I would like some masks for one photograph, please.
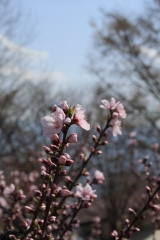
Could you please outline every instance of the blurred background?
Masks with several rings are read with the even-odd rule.
[[[50,1],[0,0],[0,117],[0,168],[8,173],[16,167],[28,173],[36,164],[31,158],[37,158],[38,153],[42,151],[42,146],[48,142],[42,135],[42,127],[40,121],[42,117],[50,113],[51,106],[66,99],[70,105],[81,104],[87,109],[88,119],[91,123],[91,133],[93,133],[97,123],[104,125],[105,121],[102,111],[98,108],[102,99],[109,99],[113,97],[123,103],[128,115],[122,126],[123,135],[113,139],[110,134],[109,144],[98,162],[94,158],[91,168],[103,170],[106,178],[104,185],[98,190],[99,198],[86,216],[82,214],[81,218],[83,231],[78,232],[82,239],[88,239],[89,234],[88,230],[94,216],[100,214],[102,221],[102,230],[101,239],[109,238],[109,233],[115,229],[120,229],[126,216],[128,206],[138,207],[144,200],[144,195],[140,194],[146,183],[142,168],[138,163],[138,159],[147,155],[153,163],[152,174],[159,174],[160,168],[159,158],[160,120],[160,0],[147,0],[124,1],[118,0],[80,1],[68,0]],[[148,221],[140,223],[144,229],[149,226],[151,216],[148,216]],[[160,225],[158,219],[154,228],[158,229]],[[8,182],[12,181],[8,176]],[[85,135],[86,139],[90,137]]]

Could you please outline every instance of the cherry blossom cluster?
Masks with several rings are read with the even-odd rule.
[[[43,136],[50,138],[51,142],[49,146],[43,146],[43,156],[38,159],[40,166],[40,174],[33,172],[26,176],[24,175],[20,181],[21,173],[16,171],[12,173],[14,177],[14,182],[7,186],[4,180],[4,176],[2,172],[0,181],[1,191],[0,206],[7,208],[10,212],[10,216],[6,215],[4,218],[7,224],[6,230],[10,239],[29,240],[36,239],[41,240],[50,239],[59,240],[66,239],[71,239],[72,232],[79,226],[79,219],[76,217],[81,209],[89,208],[97,197],[95,185],[103,184],[105,177],[103,173],[97,169],[90,172],[87,169],[88,164],[92,159],[94,155],[98,160],[98,155],[102,154],[102,148],[108,146],[108,136],[107,131],[112,130],[114,136],[121,133],[121,122],[118,118],[126,118],[126,113],[123,106],[120,102],[116,102],[112,97],[110,102],[106,100],[102,100],[103,105],[100,105],[100,107],[108,110],[106,117],[106,123],[104,127],[96,126],[96,133],[92,137],[93,144],[79,150],[78,162],[71,155],[69,149],[78,141],[78,137],[77,133],[71,133],[70,127],[75,124],[85,130],[90,130],[90,124],[86,121],[85,114],[86,110],[81,105],[69,106],[66,101],[62,101],[59,106],[55,105],[52,108],[52,112],[51,116],[46,116],[42,118],[41,122],[43,126]],[[95,229],[92,236],[98,236],[100,233],[100,219],[99,220],[94,223]],[[30,186],[25,194],[22,189],[18,189],[17,185],[24,182],[26,186],[30,182]],[[18,224],[13,232],[15,219]],[[39,183],[36,183],[38,177],[40,177]],[[74,167],[77,163],[79,168]],[[74,174],[70,173],[74,170]],[[2,210],[2,216],[4,211]],[[8,198],[6,203],[6,198]]]
[[[117,136],[117,134],[122,134],[121,127],[121,122],[118,118],[118,117],[122,118],[126,118],[127,115],[123,105],[119,102],[115,102],[117,101],[113,98],[112,97],[110,102],[106,100],[105,99],[101,101],[103,104],[104,105],[100,105],[100,107],[108,110],[110,114],[111,118],[110,125],[110,129],[112,130],[113,134],[113,136]]]

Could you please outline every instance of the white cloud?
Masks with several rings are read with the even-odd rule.
[[[47,79],[53,81],[65,81],[68,79],[67,78],[64,74],[59,71],[54,71],[38,70],[40,69],[39,61],[43,59],[43,64],[48,66],[48,62],[46,62],[46,57],[48,61],[49,54],[45,51],[38,51],[21,46],[11,41],[6,37],[2,35],[0,35],[0,47],[4,50],[3,53],[3,57],[7,56],[8,58],[8,54],[11,54],[11,56],[7,62],[0,67],[0,72],[1,76],[23,81],[44,81]],[[13,58],[14,54],[18,57],[18,61]],[[38,64],[34,65],[35,61],[37,62],[38,60]],[[25,64],[23,64],[23,63],[23,58],[25,62]],[[26,63],[25,59],[28,59],[27,63]],[[40,68],[44,69],[44,67]]]
[[[30,59],[35,60],[39,60],[45,58],[49,57],[48,56],[48,53],[45,51],[38,51],[24,47],[14,43],[14,42],[11,41],[6,37],[2,35],[0,35],[0,45],[2,45],[7,50],[12,52],[16,52],[15,53]]]
[[[28,69],[20,68],[18,66],[14,65],[10,66],[5,66],[1,68],[0,67],[0,72],[1,76],[8,77],[16,78],[17,80],[26,81],[33,81],[37,80],[40,81],[44,81],[47,79],[54,81],[62,81],[62,82],[67,80],[67,78],[65,75],[58,71],[53,72],[41,71],[32,70]]]

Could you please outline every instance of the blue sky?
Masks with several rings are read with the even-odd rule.
[[[37,35],[33,42],[28,47],[41,51],[47,51],[49,56],[48,62],[53,71],[62,74],[61,78],[66,80],[64,84],[84,83],[85,84],[89,82],[90,76],[83,67],[83,65],[86,61],[87,54],[92,46],[92,38],[93,30],[88,23],[92,20],[99,21],[101,16],[99,9],[103,8],[109,11],[119,11],[123,12],[127,15],[134,15],[141,12],[143,8],[143,0],[103,0],[33,0],[21,0],[21,3],[23,11],[29,13],[32,19],[28,19],[29,23],[33,25],[34,22]]]

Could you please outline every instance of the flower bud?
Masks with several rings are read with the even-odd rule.
[[[83,206],[85,208],[89,208],[91,205],[91,203],[89,202],[85,202]]]
[[[25,208],[25,211],[29,213],[33,213],[34,211],[34,209],[28,206],[23,207]]]
[[[67,101],[63,101],[59,103],[61,104],[60,105],[61,109],[64,109],[62,110],[67,111],[69,108]]]
[[[105,141],[101,142],[101,145],[107,145],[108,143],[108,141]]]
[[[59,173],[60,176],[65,176],[66,174],[66,170],[61,170]]]
[[[97,142],[97,138],[94,134],[92,137],[92,140],[95,142]]]
[[[42,229],[41,231],[40,229],[36,231],[37,236],[38,235],[42,235]]]
[[[78,134],[74,133],[72,134],[67,138],[67,142],[70,143],[76,143],[77,141],[77,135]]]
[[[46,206],[43,202],[40,208],[41,211],[45,211],[46,207]]]
[[[56,134],[55,134],[50,138],[52,142],[52,143],[56,145],[59,144],[60,140],[58,135]]]
[[[42,195],[42,193],[38,190],[34,190],[35,195],[39,197],[43,196]]]
[[[130,223],[129,219],[126,219],[125,222],[128,226]]]
[[[64,121],[65,124],[68,125],[71,123],[71,120],[68,116]]]
[[[70,176],[66,176],[65,178],[66,182],[72,182],[72,180]]]
[[[56,216],[52,216],[48,218],[49,223],[52,223],[56,221]]]
[[[52,151],[51,150],[49,147],[43,146],[44,151],[48,154]]]
[[[115,111],[112,115],[113,120],[114,119],[117,118],[119,114],[116,112]]]
[[[65,166],[70,166],[75,162],[73,160],[69,159],[67,160],[66,161]]]
[[[129,213],[130,213],[134,215],[136,215],[136,212],[131,208],[128,209]]]
[[[57,194],[60,196],[65,197],[70,195],[71,193],[68,189],[64,189],[62,190]]]
[[[13,235],[9,235],[9,239],[14,240],[19,240]]]
[[[111,234],[111,237],[118,237],[118,233],[115,229]]]
[[[64,165],[66,162],[66,157],[63,155],[62,154],[59,158],[58,162],[62,165]]]
[[[50,240],[51,236],[50,234],[46,234],[44,235],[44,239],[48,240],[46,239]]]
[[[96,128],[99,133],[101,132],[101,128],[98,124]]]
[[[149,195],[151,192],[151,190],[149,186],[146,186],[146,191]]]
[[[90,147],[90,151],[93,152],[96,150],[91,146]]]
[[[85,156],[82,152],[80,155],[80,159],[84,162],[86,159],[85,160]]]
[[[52,107],[52,111],[55,112],[57,108],[57,105],[53,105]]]
[[[131,230],[135,232],[139,232],[141,230],[138,228],[133,227]]]
[[[50,149],[56,151],[57,150],[58,152],[59,148],[60,147],[55,146],[57,145],[51,144],[50,147]]]
[[[96,153],[98,155],[102,154],[102,151],[101,150],[97,150]]]
[[[24,220],[22,224],[24,229],[27,230],[28,226],[28,223],[25,221]]]

